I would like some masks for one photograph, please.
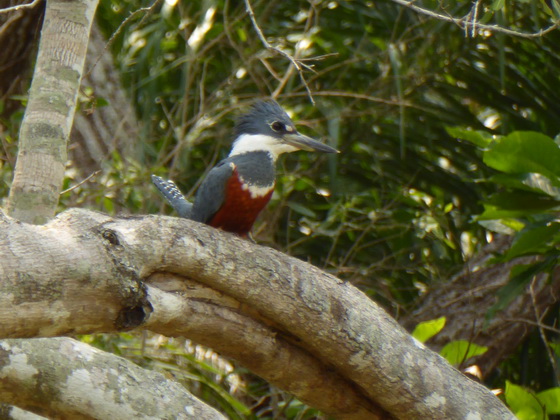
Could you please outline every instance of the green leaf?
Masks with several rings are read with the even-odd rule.
[[[560,16],[560,2],[557,0],[551,0],[552,8],[554,12],[555,18],[559,18]]]
[[[447,359],[450,364],[457,365],[472,357],[483,354],[489,349],[487,347],[478,345],[465,340],[456,340],[458,341],[453,341],[445,345],[440,352],[440,355]]]
[[[108,197],[104,197],[103,200],[103,205],[106,210],[109,214],[113,214],[114,212],[114,208],[113,201]]]
[[[532,419],[537,420],[546,418],[543,409],[536,396],[520,386],[515,385],[508,381],[506,383],[504,394],[506,402],[518,419]]]
[[[560,414],[560,387],[554,387],[541,392],[537,394],[537,396],[541,403],[545,406],[547,414]]]
[[[445,325],[446,321],[446,317],[441,317],[439,318],[419,323],[412,332],[412,336],[422,343],[424,343],[432,337],[437,334],[442,330]]]
[[[484,153],[483,158],[484,162],[489,166],[500,171],[508,173],[538,173],[553,179],[560,177],[560,147],[549,137],[543,134],[536,132],[524,132],[518,131],[510,134],[494,142],[491,146],[489,150]]]
[[[538,213],[542,213],[555,208],[560,205],[560,201],[541,195],[523,191],[517,191],[513,192],[505,192],[494,194],[483,204],[485,209],[483,213],[476,218],[476,220],[486,220],[508,218],[516,218]]]
[[[520,264],[513,267],[510,273],[510,279],[507,284],[498,290],[497,295],[498,300],[488,311],[486,318],[491,319],[497,311],[501,310],[520,294],[532,278],[536,275],[547,270],[556,263],[558,257],[550,256],[544,260],[533,264]]]
[[[516,219],[500,219],[498,220],[492,219],[488,220],[477,220],[480,225],[486,229],[493,232],[509,235],[515,235],[516,229],[509,225],[510,220],[511,221]],[[508,223],[503,223],[507,221]]]
[[[560,195],[558,187],[559,181],[557,180],[554,182],[548,178],[540,174],[534,173],[525,173],[513,174],[499,173],[488,178],[486,181],[510,188],[522,190],[550,196],[560,200]]]
[[[492,143],[493,139],[492,135],[490,133],[483,131],[476,131],[458,128],[456,127],[447,127],[446,130],[450,136],[463,140],[468,141],[482,148],[486,148]]]
[[[505,226],[511,229],[515,232],[518,232],[525,228],[526,224],[516,219],[501,219],[500,222]]]
[[[560,343],[549,343],[549,345],[553,350],[557,356],[560,356]]]
[[[317,217],[316,213],[307,207],[304,206],[296,202],[289,201],[287,204],[289,208],[298,213],[310,218],[316,219]]]
[[[502,10],[505,4],[505,0],[494,0],[490,6],[490,9],[494,11]]]
[[[544,226],[532,227],[526,229],[518,234],[513,244],[504,256],[504,261],[508,261],[518,256],[539,253],[543,253],[549,250],[552,243],[557,239],[558,233],[560,230],[560,223],[551,223]]]

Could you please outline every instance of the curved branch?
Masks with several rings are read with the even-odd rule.
[[[116,219],[83,210],[72,210],[59,215],[56,220],[43,227],[21,224],[22,228],[28,228],[27,241],[36,245],[51,229],[58,234],[47,235],[50,248],[38,248],[47,255],[40,261],[65,266],[69,272],[66,282],[78,279],[87,289],[90,285],[77,274],[74,260],[56,256],[60,249],[91,249],[91,264],[112,267],[111,272],[128,278],[131,285],[138,279],[148,280],[155,273],[167,272],[177,274],[203,284],[241,303],[239,317],[249,316],[271,330],[263,329],[259,324],[251,323],[269,342],[263,344],[272,350],[277,343],[287,356],[294,345],[299,353],[292,353],[300,365],[306,353],[317,361],[317,372],[325,365],[333,372],[328,381],[347,381],[373,406],[380,406],[393,417],[405,419],[412,418],[514,418],[511,414],[489,390],[465,377],[440,357],[410,337],[396,322],[359,290],[303,262],[270,249],[253,244],[207,226],[184,219],[156,216],[120,218]],[[141,298],[135,310],[127,310],[125,319],[132,319],[132,324],[159,322],[151,307],[162,310],[155,297],[156,290],[152,296],[153,303],[144,304]],[[0,279],[16,278],[19,271],[13,271],[12,252],[3,252],[8,262],[0,267]],[[49,281],[48,270],[31,272],[37,281]],[[14,285],[0,283],[0,298],[14,290]],[[26,257],[31,268],[37,255],[21,253],[13,259]],[[245,348],[247,359],[260,354],[251,348]],[[15,305],[5,298],[7,312],[14,311]],[[309,390],[294,390],[295,395],[313,395]],[[227,328],[239,329],[236,321]],[[217,323],[213,333],[220,332]],[[274,376],[272,368],[266,375]]]
[[[93,419],[110,418],[129,419],[180,418],[209,419],[226,419],[222,415],[187,392],[183,386],[176,382],[165,378],[163,374],[146,370],[123,358],[101,351],[81,342],[67,338],[51,338],[30,340],[5,340],[0,342],[0,400],[9,402],[19,407],[50,418]]]
[[[146,278],[147,287],[139,286],[137,274],[133,270],[135,257],[131,254],[125,257],[126,251],[118,236],[102,227],[113,219],[99,213],[81,211],[65,213],[45,226],[22,224],[8,218],[0,219],[0,253],[14,257],[5,260],[0,272],[0,337],[52,336],[70,333],[85,333],[117,331],[141,324],[145,320],[144,328],[169,336],[181,335],[213,348],[232,358],[279,387],[294,394],[301,400],[338,418],[352,420],[389,418],[388,414],[374,405],[349,381],[305,351],[289,341],[288,334],[278,330],[267,320],[239,302],[209,288],[176,276],[157,273]]]
[[[148,296],[154,310],[143,328],[168,336],[184,336],[236,360],[245,367],[281,389],[296,395],[298,399],[338,419],[351,420],[363,420],[390,419],[390,415],[374,405],[349,381],[289,340],[286,334],[252,318],[243,312],[246,308],[231,299],[210,289],[174,276],[158,276],[157,283],[173,281],[187,284],[189,298],[184,298],[176,294],[164,292],[154,287],[148,287]],[[152,277],[149,282],[154,282]]]

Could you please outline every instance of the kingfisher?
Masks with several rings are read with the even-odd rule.
[[[256,101],[249,111],[238,118],[234,131],[234,142],[228,157],[212,168],[198,189],[192,204],[188,201],[174,183],[152,174],[152,180],[162,194],[181,217],[188,218],[243,237],[248,236],[257,217],[270,200],[275,186],[275,164],[280,154],[301,150],[328,153],[339,153],[335,149],[298,132],[292,120],[276,101]]]

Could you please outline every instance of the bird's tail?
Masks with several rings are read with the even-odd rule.
[[[163,180],[165,179],[155,175],[151,176],[153,182],[163,196],[176,211],[180,217],[191,219],[192,205],[184,196],[172,180]]]

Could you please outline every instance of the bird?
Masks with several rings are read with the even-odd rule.
[[[336,149],[298,132],[290,117],[275,100],[259,100],[254,103],[249,111],[239,117],[234,129],[234,140],[229,156],[211,169],[195,194],[194,203],[190,203],[172,181],[153,175],[152,180],[158,189],[180,216],[244,237],[249,237],[253,225],[259,214],[271,199],[275,186],[275,164],[280,154],[301,150],[328,153],[340,153]]]

